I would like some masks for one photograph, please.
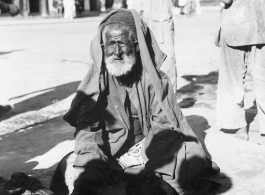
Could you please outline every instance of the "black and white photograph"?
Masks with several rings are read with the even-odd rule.
[[[265,195],[265,0],[0,0],[0,195]]]

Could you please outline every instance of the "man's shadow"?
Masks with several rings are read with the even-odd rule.
[[[188,108],[194,106],[197,101],[200,100],[212,100],[216,99],[216,94],[215,92],[217,88],[218,78],[218,73],[217,71],[213,71],[206,75],[187,75],[181,76],[185,79],[190,82],[190,83],[184,86],[177,90],[177,98],[182,100],[183,101],[179,102],[179,106],[182,108]],[[203,105],[206,106],[207,108],[207,105]]]
[[[207,149],[206,145],[205,144],[205,138],[207,134],[206,131],[207,130],[211,127],[208,123],[207,119],[202,116],[196,115],[188,115],[190,116],[186,116],[186,118],[190,126],[195,134],[198,138],[201,143],[204,150],[206,154],[209,159],[213,159],[212,158],[210,154]]]
[[[0,171],[1,175],[0,180],[0,184],[5,180],[9,179],[12,174],[16,172],[24,172],[27,174],[33,175],[42,181],[47,187],[52,173],[55,168],[58,161],[57,156],[61,156],[66,153],[72,151],[72,143],[74,138],[73,134],[74,134],[75,129],[66,123],[62,121],[62,116],[51,119],[47,123],[43,123],[30,129],[23,130],[5,134],[0,136],[0,146],[1,162]]]
[[[23,51],[23,49],[16,49],[18,50],[4,51],[0,51],[0,56],[3,55],[11,54],[11,53],[19,51]]]
[[[39,110],[48,106],[56,103],[68,97],[74,93],[76,92],[77,88],[80,83],[80,81],[75,81],[69,83],[41,90],[32,92],[27,94],[25,94],[11,98],[9,101],[14,101],[14,102],[18,101],[21,99],[23,100],[13,105],[13,108],[9,107],[11,109],[9,112],[5,113],[1,116],[0,121],[5,120],[16,115],[27,112]]]

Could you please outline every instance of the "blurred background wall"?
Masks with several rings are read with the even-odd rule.
[[[55,0],[1,0],[7,3],[12,3],[17,5],[20,9],[20,16],[24,17],[31,16],[54,17],[58,16],[57,15],[57,9],[54,5],[54,1],[57,1]],[[110,11],[113,8],[121,8],[119,7],[127,8],[127,7],[129,3],[134,0],[75,0],[76,4],[77,16],[86,16],[93,15],[93,13],[106,12]],[[200,3],[203,6],[211,6],[218,5],[220,4],[220,0],[201,0]],[[9,17],[9,15],[4,11],[0,11],[0,16],[4,16]],[[173,0],[174,4],[174,6],[178,7],[178,1],[180,0]]]

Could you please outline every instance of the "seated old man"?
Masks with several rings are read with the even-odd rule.
[[[152,173],[165,181],[180,194],[193,194],[194,190],[191,184],[192,180],[207,170],[218,173],[219,169],[214,163],[208,161],[199,141],[187,122],[180,109],[176,100],[170,80],[159,68],[163,63],[166,57],[161,51],[152,33],[134,10],[116,9],[107,14],[100,24],[97,36],[91,41],[91,56],[93,63],[89,68],[88,72],[78,88],[77,94],[73,101],[70,110],[63,118],[76,128],[75,134],[75,147],[74,152],[66,156],[59,164],[54,174],[50,189],[59,194],[62,184],[57,180],[62,180],[69,194],[95,194],[100,185],[104,185],[113,182],[116,177],[112,175],[118,172],[136,172]],[[136,168],[132,171],[132,166]]]

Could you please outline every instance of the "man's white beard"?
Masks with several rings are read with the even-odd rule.
[[[105,61],[106,67],[109,73],[117,77],[121,76],[126,75],[131,72],[134,65],[136,61],[136,58],[134,54],[128,56],[128,55],[123,54],[122,56],[123,60],[117,60],[117,57],[112,55],[113,56],[107,57],[106,56]]]

